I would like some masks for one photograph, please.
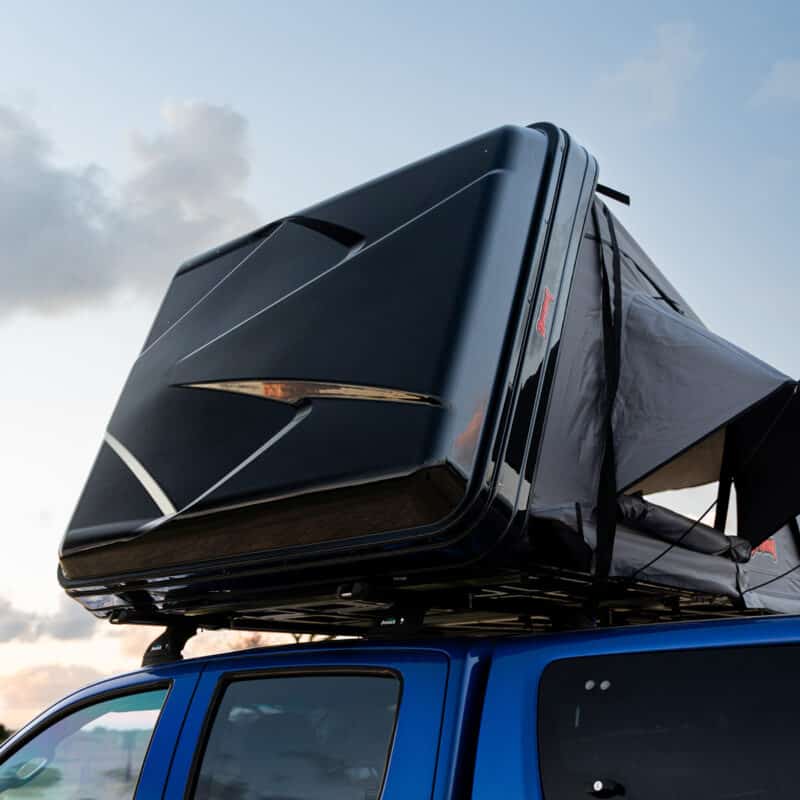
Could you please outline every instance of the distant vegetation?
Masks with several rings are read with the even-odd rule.
[[[1,723],[0,725],[0,743],[1,743],[10,736],[13,732]]]

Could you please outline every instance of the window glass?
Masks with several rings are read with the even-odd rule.
[[[215,716],[200,769],[194,797],[199,800],[374,800],[379,797],[392,739],[400,692],[399,680],[390,676],[301,675],[242,680],[227,686]]]
[[[0,766],[0,799],[5,800],[124,800],[133,798],[142,764],[167,691],[160,689],[111,699],[85,707],[56,722],[11,755]]]
[[[545,670],[540,687],[539,740],[542,783],[546,800],[564,800],[575,797],[624,797],[628,800],[774,800],[798,796],[793,766],[796,756],[795,728],[800,717],[800,694],[796,691],[800,660],[799,646],[714,649],[591,657],[554,662]]]

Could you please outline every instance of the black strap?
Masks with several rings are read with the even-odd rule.
[[[800,554],[800,526],[798,526],[797,518],[794,517],[789,520],[788,525],[790,529],[795,547]]]
[[[582,511],[581,504],[576,502],[575,504],[576,520],[576,525],[579,536],[583,539],[584,535],[583,513]]]
[[[714,524],[714,528],[719,531],[724,533],[725,531],[729,508],[731,492],[733,480],[732,465],[731,444],[730,439],[731,433],[730,429],[726,431],[726,439],[723,451],[722,465],[719,479],[715,520]]]
[[[600,194],[615,200],[627,206],[631,206],[631,200],[630,196],[620,191],[598,183],[595,188],[595,191]]]
[[[597,533],[596,576],[600,584],[604,584],[610,574],[617,521],[616,461],[614,443],[613,414],[619,379],[621,356],[621,327],[622,309],[621,258],[612,215],[604,205],[603,209],[609,231],[612,253],[613,299],[604,255],[597,206],[593,205],[592,211],[599,242],[604,360],[606,381],[606,404],[604,422],[604,451],[600,469],[597,503]]]

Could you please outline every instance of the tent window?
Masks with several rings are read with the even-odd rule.
[[[717,497],[719,483],[715,482],[706,485],[677,490],[672,490],[643,495],[645,500],[657,506],[668,509],[687,518],[687,525],[699,519],[707,510],[709,512],[702,518],[702,524],[709,527],[713,527],[715,519],[715,509],[708,510]],[[726,535],[737,535],[735,487],[732,486],[730,504],[724,531]]]
[[[640,494],[650,503],[670,510],[687,518],[687,525],[702,517],[702,524],[711,527],[715,523],[715,509],[711,507],[717,498],[726,436],[726,428],[722,428],[702,440],[628,489],[625,494]],[[729,535],[736,535],[736,508],[735,487],[731,487],[730,501],[724,532]]]
[[[725,427],[699,442],[658,469],[629,489],[626,493],[640,492],[645,495],[706,485],[719,479],[725,443]]]

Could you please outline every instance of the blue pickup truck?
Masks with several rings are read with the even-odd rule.
[[[98,683],[63,700],[18,733],[0,749],[0,797],[75,800],[109,798],[227,800],[353,800],[427,798],[438,800],[568,800],[589,797],[624,797],[639,800],[787,799],[797,797],[792,733],[800,712],[796,683],[800,664],[800,620],[789,618],[691,623],[523,637],[363,643],[344,641],[264,649],[200,659],[144,670]]]
[[[200,800],[366,800],[625,797],[635,800],[760,800],[796,797],[791,734],[799,716],[800,610],[800,392],[796,381],[711,332],[603,201],[628,202],[625,194],[598,183],[597,161],[561,129],[544,123],[499,128],[262,228],[185,263],[177,272],[123,389],[60,549],[59,581],[69,596],[109,624],[164,627],[145,655],[143,671],[107,681],[71,696],[8,741],[0,751],[0,797],[5,798],[196,798]],[[182,661],[182,646],[199,628],[322,634],[330,642]],[[715,497],[704,516],[692,519],[658,500],[704,485]]]

